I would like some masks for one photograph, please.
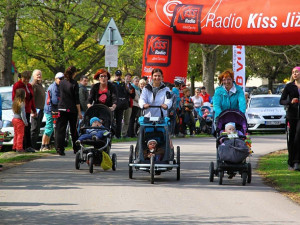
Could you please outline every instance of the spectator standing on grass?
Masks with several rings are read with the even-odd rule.
[[[210,95],[206,92],[206,88],[203,86],[202,88],[201,86],[201,91],[200,96],[202,97],[203,101],[204,104],[206,102],[211,103],[211,99],[212,100]]]
[[[30,116],[32,117],[36,117],[37,115],[35,103],[34,98],[34,94],[32,86],[29,82],[29,81],[31,77],[31,72],[29,71],[23,71],[20,76],[20,80],[13,85],[12,96],[12,100],[14,101],[16,90],[20,88],[24,89],[26,94],[25,97],[25,107],[26,117],[28,125],[26,126],[25,127],[23,142],[23,149],[24,149],[28,152],[34,152],[36,151],[32,148],[31,137],[31,129]]]
[[[14,115],[13,118],[12,123],[14,127],[14,132],[13,149],[18,153],[24,153],[28,151],[24,150],[23,145],[23,141],[25,129],[24,130],[25,126],[28,126],[28,122],[26,117],[25,106],[25,102],[26,94],[24,89],[20,88],[15,90],[14,100],[13,103],[12,107]]]
[[[35,117],[31,117],[31,142],[34,149],[38,149],[37,143],[40,132],[42,121],[44,114],[45,93],[45,90],[42,84],[42,71],[37,69],[33,71],[31,84],[33,88],[35,107],[36,105],[37,116]]]
[[[291,82],[286,85],[282,93],[280,100],[280,104],[285,105],[287,110],[286,111],[286,118],[289,125],[288,152],[288,170],[295,170],[300,171],[299,165],[300,161],[300,118],[299,102],[300,84],[300,67],[298,66],[294,67],[292,71]]]
[[[60,81],[64,79],[64,75],[62,72],[58,72],[55,76],[55,80],[48,88],[46,93],[46,97],[44,107],[44,113],[46,118],[46,122],[45,129],[42,139],[41,151],[46,151],[50,150],[50,142],[51,136],[54,130],[54,120],[53,116],[57,116],[58,110],[58,104],[60,96],[59,91],[59,85]]]
[[[140,111],[139,105],[138,102],[140,97],[141,91],[141,90],[139,87],[139,77],[135,76],[136,77],[133,77],[131,85],[135,90],[135,96],[133,99],[133,103],[132,110],[131,114],[130,119],[128,130],[128,137],[134,137],[138,134],[135,133],[135,124]]]
[[[88,82],[88,77],[84,75],[82,77],[81,75],[79,86],[79,93],[80,107],[82,115],[83,116],[87,109],[88,100],[89,92],[87,88]]]
[[[77,120],[82,118],[79,99],[79,88],[78,84],[74,79],[77,71],[75,66],[71,66],[64,72],[64,79],[60,81],[59,87],[60,97],[58,105],[59,116],[57,120],[56,131],[55,140],[56,150],[59,155],[64,156],[65,154],[65,144],[66,130],[69,122],[71,136],[72,140],[72,143],[74,154],[77,152],[79,147],[75,144],[78,138],[77,125]]]
[[[87,108],[89,93],[88,88],[87,90],[88,81],[88,77],[84,75],[80,77],[79,88],[79,95],[80,107],[82,116],[84,116],[85,112],[86,112]],[[78,134],[80,129],[81,123],[82,120],[79,120],[78,125]]]
[[[124,81],[122,79],[122,72],[119,70],[118,69],[115,73],[115,79],[113,82],[113,84],[117,91],[117,97],[118,95],[117,102],[117,107],[115,111],[114,110],[115,125],[116,123],[115,137],[118,139],[122,138],[121,137],[122,126],[122,122],[125,110],[128,109],[129,105],[129,93],[126,87],[126,85]]]
[[[122,135],[124,138],[128,137],[128,130],[131,116],[133,104],[133,100],[136,94],[135,93],[135,89],[132,85],[131,80],[132,75],[129,73],[128,72],[125,76],[125,85],[126,89],[129,94],[129,106],[125,111],[124,109],[124,114],[123,123],[124,121],[122,128]]]

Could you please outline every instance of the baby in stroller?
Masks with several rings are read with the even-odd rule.
[[[92,117],[90,120],[90,126],[96,128],[88,129],[85,131],[87,132],[81,135],[80,135],[76,143],[79,144],[81,144],[77,142],[79,141],[80,142],[86,140],[91,140],[95,141],[100,140],[105,136],[107,136],[109,133],[103,125],[103,120],[98,118],[99,117]]]
[[[76,153],[75,164],[75,169],[80,169],[80,164],[83,164],[85,161],[89,166],[89,172],[93,174],[93,166],[101,166],[105,170],[109,169],[116,170],[117,162],[117,157],[114,152],[110,157],[111,141],[111,135],[112,115],[111,110],[106,106],[101,104],[97,104],[92,106],[85,112],[83,120],[80,129],[80,135],[77,141],[76,140],[76,145],[80,146],[80,150]]]
[[[216,170],[213,170],[213,163],[211,163],[210,170],[210,181],[214,180],[213,179],[213,175],[215,174],[219,176],[219,184],[222,184],[222,179],[224,175],[224,172],[227,172],[229,179],[233,178],[237,173],[241,174],[243,179],[243,185],[245,185],[246,181],[251,182],[251,164],[246,162],[246,158],[251,154],[250,149],[247,144],[247,139],[250,137],[246,134],[247,128],[247,121],[244,114],[237,110],[226,110],[220,114],[216,122],[216,130],[217,138],[216,142],[217,150],[217,166]]]
[[[161,161],[163,158],[164,154],[164,150],[161,148],[157,148],[157,141],[154,139],[152,139],[147,142],[147,149],[144,150],[144,159],[146,160],[150,160],[151,156],[154,155],[155,157],[155,161]]]

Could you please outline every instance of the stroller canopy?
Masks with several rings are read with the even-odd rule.
[[[97,117],[103,120],[103,125],[109,130],[111,129],[112,119],[112,113],[110,109],[105,105],[101,104],[97,104],[92,106],[85,112],[84,117],[84,126],[86,127],[90,127],[90,119],[93,117]]]
[[[236,129],[240,131],[244,134],[246,134],[247,130],[247,120],[245,116],[241,111],[232,109],[230,109],[222,112],[217,119],[216,124],[216,129],[217,133],[218,133],[225,128],[225,124],[229,123],[230,122],[234,122],[236,125]]]

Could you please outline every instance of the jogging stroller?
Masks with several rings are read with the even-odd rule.
[[[159,175],[163,172],[169,171],[176,167],[177,173],[177,180],[180,180],[180,147],[177,145],[176,160],[174,154],[174,147],[171,140],[169,132],[169,118],[167,117],[164,118],[161,109],[161,117],[145,117],[143,116],[139,117],[139,121],[140,127],[138,135],[138,139],[135,148],[132,144],[130,147],[129,158],[129,178],[132,179],[133,177],[133,169],[137,170],[145,171],[150,173],[150,178],[151,184],[154,184],[154,175]],[[150,159],[144,159],[144,152],[147,148],[147,142],[154,139],[157,143],[157,147],[163,149],[164,153],[161,160],[156,160],[153,154]],[[158,106],[149,106],[152,107],[161,108]]]
[[[104,129],[106,130],[105,134],[102,139],[77,141],[76,144],[80,145],[80,150],[76,153],[75,164],[75,169],[80,169],[80,164],[87,163],[89,167],[89,172],[93,174],[93,166],[100,166],[100,165],[104,168],[103,164],[101,165],[104,157],[109,157],[109,161],[113,163],[111,167],[115,172],[117,165],[117,156],[114,152],[110,157],[111,142],[112,136],[111,132],[112,120],[112,113],[110,109],[106,106],[101,104],[97,104],[90,107],[85,113],[82,122],[80,130],[80,135],[85,133],[86,129],[96,128],[90,126],[90,118],[96,117],[103,120],[103,125],[105,128],[100,127],[95,129]]]
[[[236,175],[237,173],[241,175],[242,181],[242,185],[246,185],[246,182],[251,183],[252,175],[252,170],[250,161],[251,151],[251,147],[249,144],[250,140],[248,136],[246,136],[247,128],[247,122],[246,118],[244,114],[238,110],[224,110],[216,120],[216,148],[217,152],[216,157],[216,169],[214,166],[214,162],[211,162],[209,168],[209,181],[212,182],[214,181],[214,175],[218,176],[220,186],[223,182],[224,172],[228,173],[230,179]],[[236,127],[237,133],[228,135],[222,132],[225,128],[225,124],[230,122],[234,122]]]

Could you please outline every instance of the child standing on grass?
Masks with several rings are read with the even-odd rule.
[[[25,106],[25,99],[26,95],[24,89],[20,88],[16,90],[16,92],[12,107],[14,115],[12,122],[14,127],[14,134],[13,149],[15,149],[17,153],[22,153],[26,152],[23,148],[24,129],[28,124],[26,117]]]

